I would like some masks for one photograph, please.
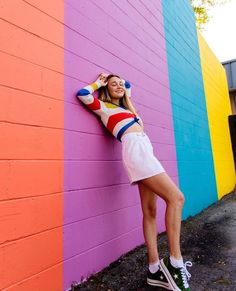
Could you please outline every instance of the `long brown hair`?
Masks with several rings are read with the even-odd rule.
[[[127,95],[125,90],[123,98],[122,97],[119,101],[120,106],[121,106],[129,110],[136,115],[137,115],[137,112],[130,99]],[[99,88],[99,94],[98,99],[102,100],[100,101],[108,102],[112,103],[111,97],[110,97],[108,89],[108,85]],[[112,77],[116,77],[122,80],[119,75],[111,74],[106,78],[107,83]]]

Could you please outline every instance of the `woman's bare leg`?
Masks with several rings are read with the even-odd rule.
[[[184,197],[182,193],[171,179],[166,173],[162,173],[146,179],[139,182],[142,186],[142,184],[152,192],[155,193],[164,199],[167,205],[166,213],[165,216],[165,220],[168,239],[169,245],[170,256],[171,256],[177,259],[181,259],[182,257],[180,247],[180,238],[181,222],[182,210],[184,202]],[[147,239],[151,241],[147,243],[151,245],[153,244],[152,240],[148,234]],[[152,226],[145,228],[148,230]]]
[[[156,214],[156,207],[157,195],[154,193],[142,183],[138,183],[139,190],[140,194],[141,204],[143,215],[143,232],[145,240],[147,246],[148,258],[149,264],[157,262],[159,258],[157,247],[157,235]]]

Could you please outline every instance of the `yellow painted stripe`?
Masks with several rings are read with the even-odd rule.
[[[207,109],[210,133],[213,155],[216,180],[218,195],[219,199],[226,194],[230,192],[234,189],[236,180],[230,134],[228,122],[228,116],[232,114],[225,70],[221,64],[208,46],[203,37],[198,33],[202,71],[206,100]]]

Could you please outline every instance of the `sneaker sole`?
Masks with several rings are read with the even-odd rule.
[[[181,291],[181,289],[179,289],[179,288],[176,284],[171,275],[168,269],[164,263],[163,258],[160,262],[161,269],[164,274],[165,274],[166,278],[167,279],[169,283],[172,288],[173,291]]]
[[[169,285],[170,284],[162,282],[155,280],[154,280],[147,278],[147,284],[154,286],[158,286],[169,290],[173,290],[172,289]]]

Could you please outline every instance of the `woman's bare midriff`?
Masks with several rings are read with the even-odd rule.
[[[127,133],[136,132],[144,132],[143,127],[137,123],[135,123],[127,129],[123,134],[122,136],[126,135]]]

